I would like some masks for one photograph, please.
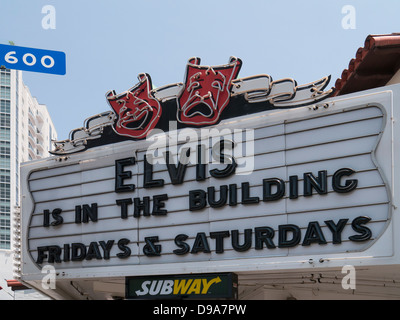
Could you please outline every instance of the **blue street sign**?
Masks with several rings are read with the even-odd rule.
[[[31,48],[9,45],[0,44],[0,67],[4,66],[9,69],[14,69],[34,72],[64,75],[66,72],[66,57],[64,52]]]

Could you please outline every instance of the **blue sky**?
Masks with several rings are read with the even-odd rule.
[[[47,105],[56,127],[59,139],[66,139],[71,130],[81,126],[86,118],[110,109],[105,98],[106,91],[113,89],[118,93],[128,89],[137,83],[137,75],[142,72],[149,73],[155,86],[159,86],[183,81],[186,62],[190,57],[199,56],[205,65],[218,65],[227,63],[230,56],[242,58],[243,64],[239,77],[268,73],[275,80],[288,77],[293,78],[300,84],[311,82],[327,75],[332,75],[331,87],[346,67],[368,35],[400,32],[400,0],[369,1],[325,0],[282,0],[278,1],[260,0],[239,1],[235,0],[206,0],[202,1],[182,0],[83,0],[0,0],[0,43],[8,44],[9,39],[19,46],[62,51],[66,53],[67,71],[65,76],[23,72],[23,80],[40,103]],[[56,11],[56,30],[42,28],[42,7],[46,5],[53,5]],[[342,7],[349,4],[355,8],[355,29],[343,29],[342,24],[343,15]]]

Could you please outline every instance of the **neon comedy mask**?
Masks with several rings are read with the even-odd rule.
[[[151,79],[149,75],[145,73],[138,75],[139,83],[124,93],[116,95],[115,91],[109,91],[106,95],[108,102],[114,111],[117,118],[114,123],[113,127],[117,134],[137,138],[144,138],[156,125],[161,115],[162,111],[159,101],[154,97],[151,91],[152,87]]]

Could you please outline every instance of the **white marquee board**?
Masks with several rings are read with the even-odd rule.
[[[393,257],[394,249],[391,222],[393,218],[394,162],[393,91],[374,90],[367,94],[330,98],[324,106],[270,111],[224,121],[214,128],[243,130],[243,142],[238,141],[235,150],[242,150],[243,157],[237,157],[236,173],[223,178],[210,177],[209,170],[226,168],[225,164],[207,164],[206,180],[196,181],[196,165],[189,163],[182,183],[173,185],[166,165],[159,163],[153,166],[153,179],[164,179],[164,186],[144,189],[144,153],[155,141],[123,142],[62,157],[55,157],[27,163],[21,167],[22,201],[22,281],[42,280],[41,268],[49,263],[55,267],[60,278],[67,279],[92,277],[211,272],[300,269],[310,260],[321,261],[317,267],[334,266],[335,261],[361,261],[367,257]],[[189,210],[189,192],[196,190],[208,191],[207,187],[215,187],[215,202],[220,198],[220,190],[225,184],[230,192],[230,185],[236,185],[237,202],[229,206],[229,201],[220,207],[207,206],[198,210]],[[121,172],[131,172],[132,177],[122,179],[122,185],[135,184],[135,191],[115,193],[116,175],[116,161],[133,157],[137,161],[132,165],[124,165]],[[139,198],[142,202],[144,197],[150,197],[150,214],[133,217],[134,203],[127,204],[127,218],[121,218],[123,207],[117,200]],[[285,192],[275,200],[264,201],[263,180],[277,178],[284,180]],[[97,221],[76,222],[77,207],[87,205],[93,210],[92,204],[97,204]],[[307,173],[319,183],[326,182],[327,192],[319,192],[312,186],[312,195],[305,195],[304,180]],[[166,214],[153,215],[154,196],[161,196],[161,204],[158,210],[166,210]],[[72,260],[72,243],[86,246],[86,255],[78,248]],[[249,144],[254,145],[254,157],[245,153]],[[298,186],[297,197],[291,195],[291,183]],[[182,149],[182,144],[168,147],[171,152]],[[338,174],[341,169],[353,169],[353,173]],[[245,165],[254,165],[253,170],[243,169]],[[338,186],[344,188],[344,193],[334,190]],[[242,203],[243,199],[252,202],[259,198],[257,203]],[[345,189],[350,184],[356,182],[356,187]],[[146,251],[150,241],[155,247]],[[297,231],[298,241],[291,239]],[[336,239],[332,228],[337,228]],[[182,255],[175,252],[182,248]],[[206,151],[211,152],[212,143]],[[278,191],[273,186],[271,193]],[[242,189],[249,193],[243,196]],[[234,246],[232,239],[238,239]]]

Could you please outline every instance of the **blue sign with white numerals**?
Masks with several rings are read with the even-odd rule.
[[[66,57],[64,52],[16,46],[0,44],[0,66],[4,66],[9,69],[14,69],[34,72],[54,74],[61,75],[65,75],[66,71]]]

